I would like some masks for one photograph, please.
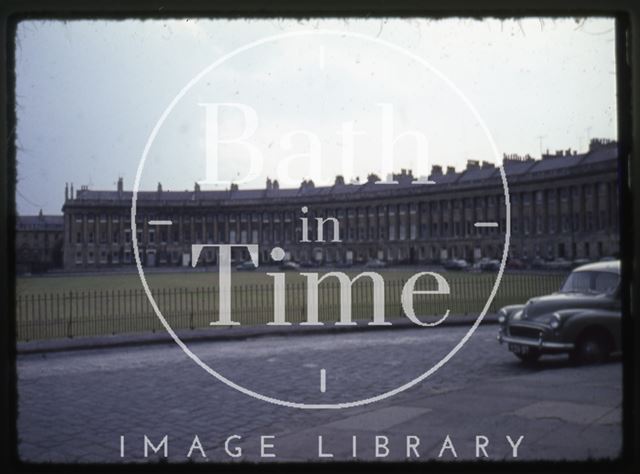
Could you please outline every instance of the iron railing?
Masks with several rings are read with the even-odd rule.
[[[16,294],[16,327],[18,341],[72,337],[120,334],[163,330],[143,288],[87,291],[62,291],[47,293]],[[209,328],[211,321],[217,321],[219,298],[217,287],[198,287],[194,288],[160,288],[151,290],[154,298],[164,317],[174,330]],[[448,309],[452,315],[477,314],[483,309],[495,282],[495,274],[461,273],[449,279],[450,295],[414,295],[414,306],[417,316],[443,315]],[[519,273],[504,275],[488,313],[494,313],[503,305],[523,303],[531,297],[550,293],[557,290],[566,276],[562,274],[529,274]],[[261,325],[273,320],[273,286],[268,284],[244,285],[232,286],[231,294],[232,320],[245,325]],[[320,283],[318,297],[318,319],[323,322],[339,321],[340,286],[335,278]],[[285,300],[286,320],[293,323],[306,321],[307,286],[303,283],[286,284]],[[352,284],[352,320],[372,319],[372,286],[368,278],[361,278]],[[385,315],[387,320],[404,316],[400,300],[405,279],[385,279]],[[415,286],[416,290],[435,289],[434,278],[422,277]]]

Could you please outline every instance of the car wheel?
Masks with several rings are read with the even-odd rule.
[[[536,362],[537,362],[541,355],[539,351],[535,350],[531,350],[525,354],[516,354],[516,355],[523,363],[528,364],[532,364]]]
[[[605,362],[609,353],[608,345],[605,338],[597,334],[587,334],[579,339],[574,350],[570,355],[571,360],[575,363],[588,364],[593,364]]]

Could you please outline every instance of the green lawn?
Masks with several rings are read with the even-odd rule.
[[[161,330],[161,326],[143,290],[138,275],[133,273],[95,276],[52,276],[19,278],[17,284],[17,327],[19,340],[26,340],[124,333]],[[217,272],[194,272],[190,273],[156,273],[147,275],[148,283],[163,314],[174,329],[181,329],[210,327],[209,323],[218,319]],[[443,315],[447,309],[453,314],[477,314],[482,309],[496,278],[495,274],[444,272],[451,289],[450,295],[416,295],[413,302],[418,316]],[[262,272],[234,272],[232,274],[232,319],[246,325],[264,324],[273,318],[273,295],[272,278]],[[560,274],[543,274],[505,273],[490,312],[506,304],[522,303],[531,297],[556,291],[565,276]],[[401,288],[409,277],[423,269],[411,268],[375,270],[385,279],[385,312],[387,319],[403,316],[400,301]],[[285,304],[287,321],[300,322],[306,319],[306,279],[297,272],[286,272]],[[331,322],[339,319],[339,286],[335,278],[321,284],[319,292],[319,316],[321,321]],[[353,285],[352,309],[353,319],[370,319],[372,312],[372,289],[368,279],[363,278]],[[433,278],[419,279],[416,289],[433,289],[435,285]],[[359,271],[345,272],[352,277]]]
[[[49,294],[64,293],[70,291],[117,290],[143,288],[138,273],[128,273],[126,274],[112,274],[80,276],[42,276],[17,278],[17,294],[38,294],[45,293]],[[197,288],[217,286],[218,282],[218,272],[205,272],[166,273],[146,273],[146,280],[153,289],[186,288],[193,289]],[[237,286],[269,284],[273,281],[264,271],[238,271],[232,270],[232,285]],[[373,270],[382,275],[385,280],[405,280],[420,271],[419,267],[409,269],[405,268],[395,269],[394,268]],[[318,272],[322,274],[329,270],[301,269],[296,272],[285,272],[287,284],[300,284],[306,281],[300,272]],[[494,274],[474,274],[458,272],[446,272],[446,278],[450,281],[476,277],[485,280],[496,278]],[[342,271],[352,277],[364,270],[342,270],[333,271]],[[267,270],[275,272],[280,270]]]

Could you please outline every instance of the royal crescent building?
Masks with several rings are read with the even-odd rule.
[[[136,223],[140,256],[145,266],[186,266],[190,264],[192,244],[258,244],[260,263],[270,263],[270,252],[275,246],[283,247],[288,258],[298,262],[313,261],[330,265],[356,263],[377,259],[390,263],[431,263],[453,258],[475,261],[481,258],[500,258],[504,244],[506,220],[505,194],[499,168],[492,163],[469,160],[465,169],[458,171],[451,167],[432,166],[428,184],[417,182],[410,170],[393,175],[396,184],[380,184],[376,175],[370,175],[364,183],[346,183],[339,175],[332,186],[317,186],[311,181],[305,181],[296,189],[280,188],[277,181],[267,180],[264,189],[240,189],[234,184],[227,190],[213,191],[203,190],[196,184],[192,191],[167,191],[159,183],[156,190],[138,192]],[[528,156],[504,155],[503,168],[508,180],[511,215],[510,258],[526,260],[537,258],[597,259],[619,253],[619,184],[617,144],[611,140],[593,139],[585,153],[566,150],[543,154],[539,160]],[[132,192],[124,190],[123,180],[119,179],[116,190],[66,189],[64,207],[64,266],[68,271],[134,265],[131,229]],[[216,265],[217,250],[207,247],[198,265]],[[333,221],[325,221],[322,242],[318,242],[316,218],[338,219],[338,228]],[[235,262],[249,260],[247,249],[239,246],[231,253]],[[302,217],[309,218],[308,242],[302,242]],[[477,227],[476,222],[497,223],[497,227]],[[170,221],[172,225],[152,225],[149,221]]]

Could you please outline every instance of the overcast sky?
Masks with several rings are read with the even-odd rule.
[[[391,111],[394,137],[408,131],[425,137],[427,146],[420,148],[414,136],[406,135],[393,144],[394,168],[416,168],[418,162],[463,167],[468,159],[496,161],[492,139],[498,152],[538,155],[542,149],[586,149],[589,137],[616,138],[614,21],[610,19],[567,20],[533,19],[518,21],[483,20],[375,20],[364,21],[216,20],[20,22],[16,39],[18,180],[18,213],[61,213],[65,181],[95,189],[115,189],[118,176],[123,176],[126,190],[132,188],[140,158],[151,133],[163,113],[182,91],[152,143],[142,175],[141,189],[154,189],[159,181],[165,190],[193,189],[193,182],[206,180],[213,162],[207,154],[205,103],[236,103],[249,107],[256,112],[257,128],[248,141],[260,153],[263,165],[254,179],[240,185],[245,188],[262,188],[266,177],[281,176],[284,185],[299,183],[302,178],[312,178],[317,184],[332,183],[336,174],[365,178],[368,171],[383,174],[384,110]],[[248,148],[238,144],[219,147],[219,178],[238,181],[248,174]],[[247,117],[235,106],[220,109],[218,128],[221,138],[234,138],[248,127]],[[212,70],[205,69],[238,48],[263,39],[262,43],[233,55]],[[350,144],[340,130],[349,122],[358,133]],[[342,154],[353,151],[353,168],[346,166]],[[311,32],[302,36],[272,36],[302,30]],[[290,163],[285,177],[282,162]]]

